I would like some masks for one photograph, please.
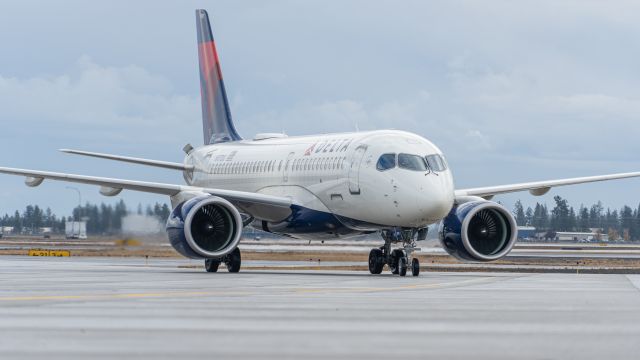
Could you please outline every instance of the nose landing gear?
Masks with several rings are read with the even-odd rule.
[[[380,274],[385,264],[389,266],[392,274],[397,274],[404,277],[407,273],[407,270],[410,269],[413,276],[418,276],[420,272],[420,264],[418,259],[411,257],[413,252],[420,249],[416,247],[415,241],[413,239],[418,230],[395,230],[382,230],[382,236],[385,241],[385,245],[380,248],[371,249],[369,256],[369,270],[371,274]],[[391,250],[391,243],[403,242],[402,248]],[[410,257],[411,263],[409,264]]]

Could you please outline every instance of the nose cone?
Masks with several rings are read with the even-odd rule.
[[[454,202],[454,191],[451,182],[441,178],[433,179],[430,178],[427,185],[424,189],[422,197],[423,204],[423,214],[430,223],[436,222],[444,218],[448,214],[452,207]],[[429,177],[434,177],[433,175],[429,175]]]

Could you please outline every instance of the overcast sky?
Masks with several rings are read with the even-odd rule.
[[[168,4],[155,1],[13,1],[0,4],[0,165],[163,182],[183,183],[181,173],[61,154],[57,148],[74,148],[181,162],[183,144],[202,144],[194,9],[201,7],[209,10],[236,126],[245,138],[260,132],[284,131],[289,135],[389,128],[408,130],[429,138],[446,153],[459,188],[640,170],[640,21],[640,2],[634,1],[320,1],[176,1]],[[547,196],[537,199],[526,193],[496,197],[510,207],[520,197],[526,205],[536,201],[552,202],[552,195],[561,195],[577,206],[602,200],[606,207],[640,203],[640,179],[620,181],[555,189]],[[21,177],[0,176],[0,214],[35,202],[64,215],[78,202],[77,193],[64,183],[48,181],[36,189],[26,188]],[[131,205],[168,199],[126,191],[119,196]],[[78,186],[85,202],[114,201],[100,196],[96,187]]]

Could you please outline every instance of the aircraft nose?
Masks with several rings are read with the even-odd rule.
[[[428,175],[429,178],[423,192],[423,201],[425,205],[426,214],[428,218],[433,220],[436,219],[438,220],[444,218],[449,212],[453,205],[454,197],[453,186],[445,177],[436,177],[433,175]]]

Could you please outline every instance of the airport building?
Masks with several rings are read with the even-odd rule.
[[[608,241],[608,235],[597,232],[556,232],[555,240],[560,241],[581,241],[585,242],[604,241]]]
[[[521,240],[528,240],[536,238],[536,229],[535,227],[527,226],[519,226],[518,229],[518,239]]]
[[[589,232],[553,232],[545,231],[541,232],[537,231],[535,227],[527,226],[518,226],[518,240],[523,241],[543,240],[564,241],[591,242],[608,241],[608,234],[603,234],[600,229],[595,228],[590,230]]]

